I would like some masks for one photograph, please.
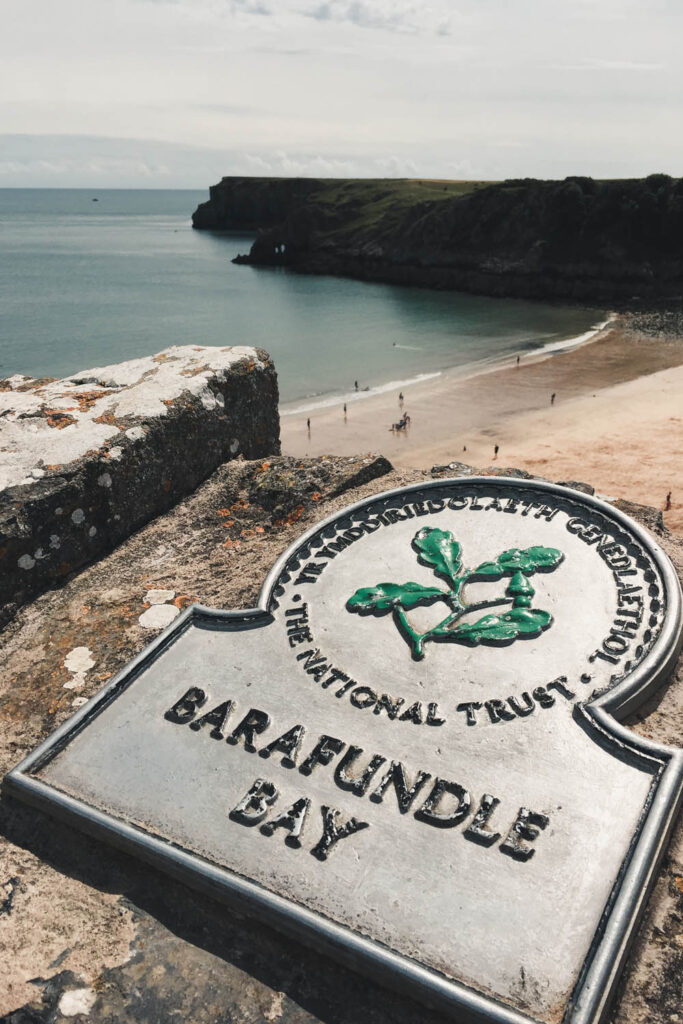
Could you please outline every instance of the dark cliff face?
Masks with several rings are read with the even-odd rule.
[[[257,199],[265,215],[251,222],[262,229],[248,256],[236,260],[261,265],[285,265],[304,272],[341,274],[366,279],[475,291],[487,294],[625,302],[633,298],[664,299],[679,297],[683,287],[683,180],[657,174],[644,179],[604,181],[575,177],[562,181],[512,180],[497,184],[450,187],[456,183],[226,179],[212,190],[213,216],[225,210],[222,227],[237,227],[254,212]]]
[[[193,227],[200,229],[223,230],[231,229],[242,230],[254,230],[277,225],[285,219],[290,210],[301,204],[313,193],[323,187],[323,182],[314,179],[242,178],[225,178],[209,190],[210,200],[199,205],[192,218]]]

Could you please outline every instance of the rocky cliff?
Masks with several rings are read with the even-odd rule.
[[[218,184],[209,188],[210,200],[199,205],[192,218],[193,227],[200,229],[253,231],[278,225],[287,217],[291,209],[303,204],[309,196],[323,187],[323,182],[313,179],[289,179],[234,177],[224,179]]]
[[[77,373],[62,380],[37,380],[17,375],[0,383],[0,627],[26,601],[111,549],[154,516],[170,508],[224,462],[239,455],[255,458],[279,452],[278,388],[274,367],[268,354],[252,347],[174,347],[151,356]]]
[[[211,189],[211,200],[195,211],[194,227],[261,229],[248,254],[234,261],[264,266],[286,266],[301,272],[338,274],[362,279],[520,297],[574,299],[606,304],[679,298],[683,285],[683,180],[657,174],[644,179],[603,181],[574,176],[563,181],[513,180],[495,183],[378,180],[225,178]]]

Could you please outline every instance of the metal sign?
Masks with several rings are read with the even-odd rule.
[[[257,609],[222,613],[194,605],[6,779],[15,793],[103,834],[193,884],[249,904],[254,914],[467,1021],[584,1023],[601,1021],[682,797],[683,753],[652,744],[617,723],[670,673],[681,642],[681,593],[672,565],[645,531],[607,504],[569,489],[515,479],[482,477],[429,483],[376,496],[342,511],[309,531],[281,557],[264,584]]]

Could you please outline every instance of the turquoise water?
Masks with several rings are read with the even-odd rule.
[[[301,276],[284,270],[234,266],[230,259],[250,247],[250,235],[212,235],[190,229],[190,214],[208,195],[203,191],[123,190],[0,190],[0,377],[18,372],[38,376],[62,376],[84,369],[156,352],[170,345],[260,345],[276,360],[282,400],[305,406],[329,402],[351,390],[354,382],[374,389],[455,367],[485,366],[519,352],[551,345],[583,334],[604,317],[603,311],[358,282],[328,277]]]

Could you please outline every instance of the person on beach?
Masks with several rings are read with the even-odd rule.
[[[555,400],[556,396],[556,393],[552,393],[551,396],[551,406],[554,405]]]
[[[393,423],[390,429],[392,432],[406,430],[406,429],[410,422],[410,417],[406,412],[397,423]]]
[[[673,492],[669,491],[666,496],[665,505],[665,511],[669,511],[671,508],[671,499],[672,493]]]
[[[356,380],[354,383],[355,390],[358,391],[359,387],[358,385],[358,381]]]
[[[497,443],[494,447],[494,459],[498,459],[497,458],[499,450],[499,446]]]
[[[400,392],[398,397],[399,399],[399,405],[403,406],[402,405],[404,400],[404,396],[402,392]]]
[[[519,366],[520,364],[520,358],[519,354],[516,358],[516,365]]]
[[[346,418],[347,412],[347,403],[344,403],[343,408],[344,415]]]
[[[311,425],[311,421],[310,418],[307,418],[307,429],[310,434]]]

